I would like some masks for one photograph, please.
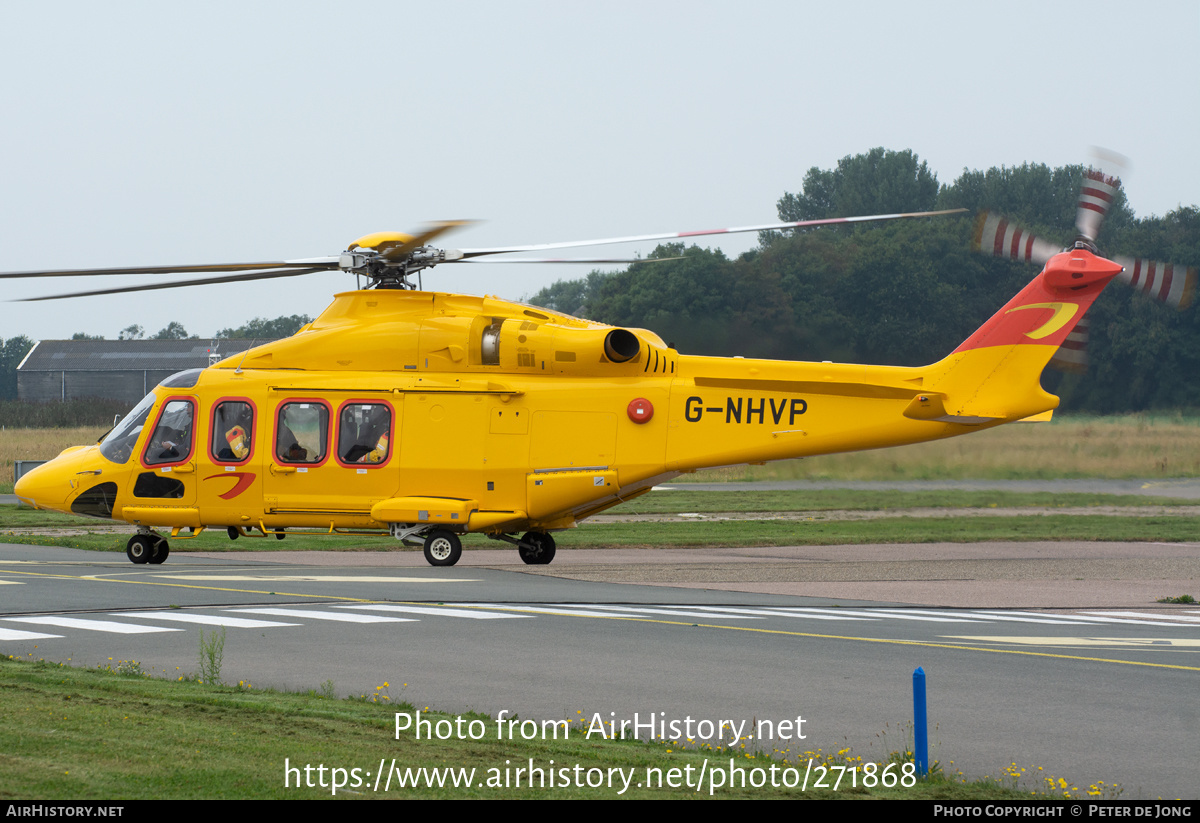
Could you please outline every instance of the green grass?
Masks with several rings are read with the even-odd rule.
[[[245,685],[226,687],[147,677],[133,661],[119,661],[103,671],[0,657],[0,745],[0,798],[28,800],[221,799],[314,799],[332,796],[332,767],[344,769],[347,785],[336,796],[421,798],[614,798],[618,792],[608,788],[396,788],[386,794],[371,790],[381,759],[400,768],[474,768],[476,783],[499,777],[532,759],[538,768],[600,769],[622,769],[637,776],[623,798],[707,798],[709,788],[637,788],[637,782],[653,769],[699,772],[705,759],[708,771],[734,763],[744,769],[792,766],[802,776],[807,765],[864,766],[850,751],[787,753],[733,749],[704,751],[667,743],[584,739],[585,725],[573,722],[569,739],[497,740],[495,720],[480,714],[465,715],[465,721],[478,720],[485,733],[477,740],[416,739],[410,730],[396,735],[396,711],[412,714],[414,706],[389,700],[396,683],[357,699],[330,699],[331,687],[302,694],[256,689]],[[767,799],[779,797],[967,800],[1030,799],[1029,789],[990,780],[968,782],[938,774],[909,788],[863,788],[860,770],[858,788],[823,789],[717,788],[714,797]],[[326,788],[294,785],[310,763],[313,782],[320,782],[317,764],[324,764]],[[285,788],[285,763],[300,770],[292,775],[293,788]],[[423,716],[435,722],[454,717],[422,709]],[[356,787],[351,769],[360,769]],[[896,752],[893,763],[906,759]]]

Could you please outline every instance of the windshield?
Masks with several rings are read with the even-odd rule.
[[[136,442],[156,400],[156,395],[152,391],[136,405],[111,431],[100,444],[100,451],[105,458],[117,464],[125,464],[131,455]]]

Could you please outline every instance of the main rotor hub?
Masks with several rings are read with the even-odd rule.
[[[341,253],[338,260],[339,269],[367,278],[369,282],[367,288],[416,290],[418,285],[408,279],[411,275],[449,260],[461,259],[463,253],[430,247],[421,246],[401,256],[389,257],[387,252],[359,248]]]

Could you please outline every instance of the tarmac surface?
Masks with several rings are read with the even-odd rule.
[[[1200,597],[1200,543],[1047,542],[1039,542],[880,544],[836,546],[560,550],[550,566],[526,566],[513,550],[465,549],[457,568],[489,568],[572,580],[880,602],[947,607],[1039,608],[1142,607],[1159,599],[1189,593]],[[272,552],[200,553],[172,551],[171,560],[186,558],[321,567],[428,568],[421,552]]]

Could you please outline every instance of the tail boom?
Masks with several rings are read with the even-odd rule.
[[[1053,256],[1043,272],[945,359],[929,366],[914,368],[696,357],[683,356],[672,386],[666,466],[673,471],[893,446],[939,439],[1038,415],[1057,408],[1058,398],[1041,389],[1040,374],[1108,282],[1122,270],[1120,266],[1081,249]]]

